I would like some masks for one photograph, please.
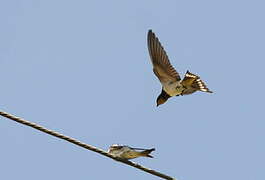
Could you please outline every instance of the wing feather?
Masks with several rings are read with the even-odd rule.
[[[152,31],[153,30],[149,30],[147,40],[148,44],[148,48],[149,52],[153,67],[153,70],[155,74],[158,78],[162,84],[170,82],[180,81],[181,79],[178,73],[171,64],[165,50],[159,41],[159,40]]]

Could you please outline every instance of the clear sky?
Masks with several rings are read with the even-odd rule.
[[[145,148],[156,148],[153,159],[139,158],[133,161],[183,180],[265,180],[265,150],[264,86],[265,46],[264,1],[228,0],[217,1],[205,0],[172,1],[144,0],[114,0],[110,1],[94,0],[1,0],[0,5],[0,74],[1,80],[0,109],[21,117],[105,150],[112,144],[116,143]],[[95,180],[106,179],[151,180],[159,178],[53,137],[0,117],[1,160],[0,165],[0,179],[26,179],[31,180],[62,179]],[[173,65],[182,76],[187,70],[200,76],[214,93],[210,94],[199,92],[189,96],[172,98],[165,104],[157,108],[155,101],[161,90],[160,83],[153,74],[146,43],[147,29],[152,29],[160,39]]]

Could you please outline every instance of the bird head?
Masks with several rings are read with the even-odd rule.
[[[161,94],[157,97],[156,104],[157,102],[157,107],[162,104],[164,104],[167,100],[169,98],[166,98],[162,95]]]
[[[160,94],[157,98],[157,102],[156,100],[157,104],[157,107],[162,104],[164,104],[167,100],[167,99],[171,97],[172,96],[168,95],[162,88],[162,90]]]

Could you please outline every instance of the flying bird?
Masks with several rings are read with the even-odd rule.
[[[153,71],[159,80],[162,85],[162,90],[156,101],[157,105],[158,106],[165,103],[170,97],[182,95],[186,95],[191,94],[197,91],[201,91],[205,92],[212,93],[207,87],[205,83],[200,79],[200,77],[194,74],[187,71],[182,81],[180,76],[171,64],[165,50],[164,49],[159,40],[153,32],[150,29],[148,32],[147,41],[149,53],[153,67]]]
[[[133,148],[128,146],[122,145],[114,144],[109,147],[108,153],[112,154],[113,156],[128,160],[129,159],[131,159],[139,157],[147,157],[152,158],[154,157],[149,154],[156,149],[153,148],[151,149]]]

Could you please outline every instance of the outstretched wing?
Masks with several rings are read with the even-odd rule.
[[[155,74],[158,78],[162,84],[166,84],[170,82],[180,81],[181,79],[178,73],[170,63],[170,62],[166,53],[163,47],[159,41],[159,40],[152,31],[153,30],[149,30],[147,39],[148,47],[149,52],[153,67],[153,70]]]

